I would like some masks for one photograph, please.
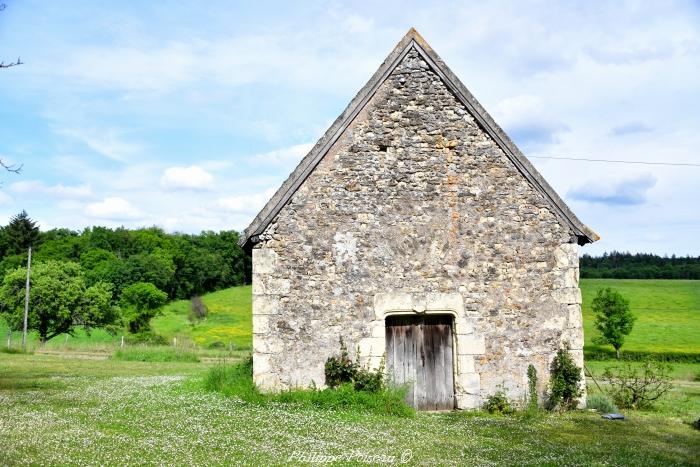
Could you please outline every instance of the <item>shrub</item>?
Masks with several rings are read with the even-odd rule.
[[[205,319],[208,314],[208,309],[202,300],[200,296],[195,295],[191,299],[190,310],[188,314],[188,319],[192,325],[200,322]]]
[[[329,357],[325,363],[324,369],[326,385],[331,388],[335,388],[345,383],[352,382],[354,376],[356,371],[356,364],[350,358],[350,357],[346,346],[341,336],[340,341],[340,355],[335,357]]]
[[[528,407],[532,410],[536,410],[538,406],[537,381],[538,381],[536,368],[531,364],[527,368],[528,386],[529,398],[528,403]]]
[[[132,344],[143,344],[153,346],[168,345],[168,342],[166,338],[160,335],[156,334],[149,330],[125,336],[125,342]]]
[[[670,366],[664,363],[647,361],[640,367],[635,367],[628,360],[623,366],[616,368],[607,368],[602,376],[602,380],[608,384],[608,391],[610,396],[617,405],[622,408],[642,409],[651,407],[655,401],[661,397],[672,388],[670,381]]]
[[[353,376],[353,386],[356,391],[377,392],[383,390],[385,385],[384,364],[384,360],[383,358],[378,369],[372,370],[367,367],[363,367],[359,365],[359,361],[355,366],[355,372]]]
[[[510,414],[514,412],[510,401],[507,397],[504,390],[502,388],[492,395],[488,397],[483,405],[484,410],[488,411],[490,413],[506,414]]]
[[[700,353],[696,352],[677,352],[673,351],[661,352],[653,352],[630,350],[624,352],[624,360],[641,361],[646,361],[653,360],[666,362],[687,363],[700,363]],[[613,349],[605,348],[593,345],[589,346],[587,345],[584,351],[586,361],[606,361],[615,358],[616,353]]]
[[[327,359],[324,369],[326,385],[331,389],[336,388],[346,383],[352,383],[354,389],[358,391],[377,392],[383,390],[385,386],[384,365],[383,359],[378,369],[372,370],[368,367],[363,367],[359,362],[359,349],[354,363],[350,358],[347,348],[342,338],[340,338],[340,354]]]
[[[616,413],[619,411],[618,407],[605,396],[601,394],[597,394],[587,397],[586,408],[596,410],[601,413]]]
[[[6,347],[2,346],[4,347],[0,347],[0,353],[13,354],[31,354],[34,352],[28,351],[24,351],[20,348],[10,347]]]
[[[567,348],[559,349],[552,363],[551,371],[550,390],[548,405],[550,409],[575,409],[578,403],[577,398],[581,396],[582,392],[580,387],[581,379],[581,369],[574,362]]]
[[[112,359],[126,361],[157,362],[200,362],[199,357],[193,352],[185,351],[170,347],[144,347],[136,347],[119,349],[112,355]]]

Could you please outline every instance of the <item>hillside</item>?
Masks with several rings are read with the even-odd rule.
[[[164,307],[161,315],[153,319],[151,323],[154,331],[172,342],[173,337],[177,337],[179,346],[187,346],[195,342],[199,347],[210,348],[229,348],[229,343],[234,350],[246,350],[252,347],[251,286],[238,286],[203,295],[202,300],[209,310],[209,314],[205,320],[195,325],[190,324],[187,318],[190,306],[190,300],[178,300],[171,302]],[[45,350],[64,351],[111,352],[118,347],[123,332],[112,335],[101,329],[94,329],[89,335],[79,328],[73,336],[61,335],[46,343]],[[32,332],[29,337],[29,349],[35,349],[39,346],[37,334]],[[7,337],[7,324],[0,318],[0,335],[5,345]],[[13,346],[18,346],[21,339],[21,331],[14,331],[12,338]]]
[[[180,300],[174,301],[165,306],[161,315],[152,320],[151,324],[154,331],[170,340],[176,336],[181,342],[190,341],[195,343],[199,346],[228,348],[231,343],[235,349],[250,349],[252,345],[252,303],[251,286],[238,286],[210,293],[202,296],[202,300],[208,309],[208,314],[205,320],[193,326],[188,320],[188,315],[190,308],[190,300]]]

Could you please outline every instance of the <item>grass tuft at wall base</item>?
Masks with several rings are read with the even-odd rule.
[[[345,410],[403,417],[415,417],[415,410],[405,403],[405,391],[398,388],[391,388],[375,393],[363,391],[356,391],[350,383],[342,385],[335,389],[294,389],[277,393],[263,394],[259,392],[252,379],[252,357],[233,365],[218,365],[210,369],[204,379],[204,385],[205,389],[253,403],[266,404],[271,402],[297,405],[305,407],[327,410]]]

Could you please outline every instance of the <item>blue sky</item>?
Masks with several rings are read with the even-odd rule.
[[[25,165],[21,175],[0,174],[0,222],[24,208],[44,229],[60,227],[159,225],[168,230],[242,229],[366,81],[410,26],[415,26],[527,155],[700,163],[700,4],[696,2],[443,2],[345,2],[101,1],[58,1],[4,0],[8,7],[0,13],[0,60],[10,61],[21,55],[24,65],[0,71],[0,158]],[[611,164],[530,159],[577,214],[603,238],[582,251],[596,254],[612,250],[700,255],[700,168]]]

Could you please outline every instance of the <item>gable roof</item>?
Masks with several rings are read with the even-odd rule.
[[[415,49],[474,118],[481,128],[486,131],[521,173],[549,203],[557,216],[571,228],[580,245],[593,242],[599,239],[598,235],[580,221],[464,85],[415,29],[411,28],[384,61],[379,68],[331,126],[303,159],[245,230],[239,240],[240,245],[248,249],[258,242],[260,236],[311,173],[326,154],[410,50]]]

